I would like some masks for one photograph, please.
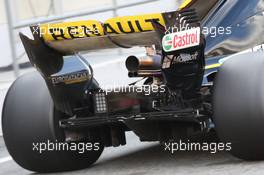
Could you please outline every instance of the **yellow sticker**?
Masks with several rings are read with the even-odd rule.
[[[153,20],[159,23],[164,26],[165,24],[164,20],[163,19],[162,14],[148,14],[150,15],[131,16],[119,17],[108,19],[104,24],[106,31],[110,34],[114,33],[118,34],[123,33],[134,33],[150,31],[154,30],[154,29],[151,22]]]
[[[101,23],[97,21],[93,20],[86,20],[88,21],[69,22],[53,24],[45,24],[40,26],[40,33],[44,40],[48,41],[57,40],[61,40],[79,38],[89,37],[100,36],[104,35],[104,31]]]
[[[215,64],[208,65],[204,68],[206,69],[210,69],[217,68],[221,66],[221,64],[217,63]]]
[[[53,24],[48,24],[40,25],[40,33],[42,37],[43,37],[45,41],[62,40],[80,38],[89,37],[102,36],[107,33],[109,34],[134,33],[150,31],[154,30],[151,21],[153,20],[159,23],[165,27],[165,23],[162,14],[148,14],[150,15],[129,16],[112,18],[108,20],[103,24],[97,21],[93,20],[82,21],[74,22],[69,22]]]
[[[180,5],[179,9],[182,9],[188,6],[193,0],[186,0]]]

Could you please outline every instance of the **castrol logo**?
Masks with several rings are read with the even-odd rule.
[[[197,46],[200,44],[200,33],[201,31],[199,27],[195,28],[194,28],[183,31],[178,32],[165,35],[163,38],[162,42],[163,48],[164,51],[167,52],[175,51],[192,47]]]

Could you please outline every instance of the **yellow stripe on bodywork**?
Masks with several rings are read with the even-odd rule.
[[[93,20],[88,20],[86,21],[68,22],[53,24],[48,24],[40,25],[40,33],[41,35],[44,39],[46,41],[60,40],[78,38],[90,37],[104,35],[104,31],[101,23],[97,21]]]
[[[208,65],[204,68],[206,69],[211,69],[220,67],[222,65],[219,63],[215,63],[217,64]]]
[[[164,26],[165,24],[162,14],[149,14],[147,15],[129,16],[112,18],[107,20],[103,24],[98,21],[92,20],[73,22],[68,22],[53,24],[48,24],[40,25],[40,32],[45,41],[64,40],[68,39],[81,38],[89,37],[102,36],[106,35],[106,32],[110,34],[134,33],[136,33],[155,30],[154,29],[150,20],[154,20]]]
[[[182,9],[188,6],[193,0],[186,0],[180,5],[179,9]]]
[[[152,25],[151,20],[155,20],[159,22],[160,24],[164,26],[165,24],[162,14],[150,14],[146,15],[130,16],[112,18],[105,21],[105,25],[109,25],[118,33],[135,33],[154,30],[153,26]],[[108,27],[107,33],[108,32],[111,32]],[[123,31],[120,30],[120,25],[121,27],[121,28]]]

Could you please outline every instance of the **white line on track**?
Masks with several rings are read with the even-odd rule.
[[[12,160],[12,157],[10,156],[6,156],[8,157],[0,158],[0,164],[7,162]]]

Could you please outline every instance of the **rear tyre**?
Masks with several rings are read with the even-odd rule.
[[[80,153],[80,151],[63,151],[63,149],[45,151],[40,154],[40,151],[33,147],[35,146],[33,145],[45,143],[58,143],[60,142],[65,143],[65,134],[59,127],[59,119],[64,116],[54,109],[54,105],[44,80],[38,73],[29,73],[17,79],[10,88],[5,99],[3,110],[2,121],[3,135],[8,151],[15,161],[22,167],[31,171],[41,172],[43,173],[75,170],[89,167],[92,164],[98,159],[102,152],[104,147],[102,144],[94,143],[94,138],[91,144],[96,145],[92,151],[85,151],[84,153]]]
[[[213,106],[214,106],[214,121],[216,126],[216,130],[221,141],[226,142],[230,142],[232,145],[231,153],[236,157],[247,160],[264,160],[264,68],[264,55],[262,51],[257,53],[249,53],[232,57],[222,65],[217,75],[215,83]]]

